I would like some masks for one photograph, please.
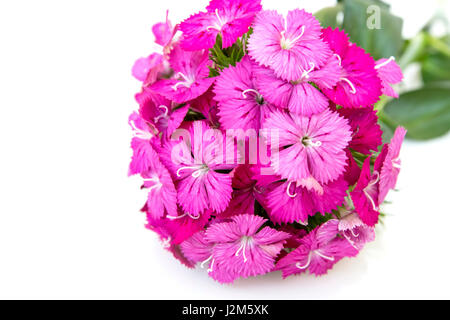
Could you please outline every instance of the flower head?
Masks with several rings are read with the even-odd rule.
[[[364,107],[370,106],[376,103],[381,95],[381,82],[377,75],[375,68],[375,60],[361,48],[356,45],[351,43],[344,31],[334,30],[329,27],[323,30],[323,40],[328,43],[334,54],[339,60],[342,68],[340,79],[334,88],[321,88],[325,95],[338,105],[351,108]]]
[[[279,136],[279,143],[281,150],[275,150],[271,157],[273,170],[284,179],[291,181],[299,181],[310,178],[311,176],[321,184],[336,180],[344,171],[347,158],[346,157],[345,149],[351,139],[351,131],[346,119],[340,117],[337,113],[327,110],[309,117],[304,117],[276,110],[270,114],[263,126],[278,130]]]
[[[286,239],[290,238],[289,234],[284,232],[278,231],[269,227],[262,227],[267,220],[255,215],[245,214],[232,217],[230,222],[212,224],[206,231],[206,238],[209,243],[213,243],[212,254],[213,268],[219,268],[222,272],[226,272],[229,281],[224,281],[224,276],[213,273],[210,275],[217,280],[223,282],[231,282],[240,277],[246,277],[259,275],[272,271],[276,257],[282,249]]]
[[[350,242],[345,239],[338,237],[339,232],[338,228],[339,220],[330,220],[318,227],[300,240],[300,246],[280,260],[276,265],[276,269],[282,271],[284,279],[291,275],[304,273],[307,269],[311,274],[320,275],[326,274],[329,269],[340,260],[345,257],[353,257],[357,255],[359,251],[352,246]]]
[[[189,52],[182,50],[180,46],[176,46],[170,54],[170,64],[174,72],[174,77],[171,79],[164,79],[160,80],[151,86],[151,90],[159,93],[167,98],[178,103],[184,103],[194,99],[206,92],[213,83],[215,79],[213,78],[209,78],[209,67],[212,63],[208,58],[208,51],[203,51]]]
[[[167,166],[175,180],[178,194],[178,201],[184,211],[188,213],[192,216],[198,216],[208,209],[210,209],[217,213],[223,212],[227,207],[231,198],[232,190],[232,183],[231,176],[225,171],[231,171],[236,165],[234,161],[227,161],[226,156],[230,154],[235,154],[234,144],[223,137],[220,131],[212,130],[208,124],[204,121],[194,121],[188,128],[191,141],[184,141],[180,142],[172,141],[167,141],[162,147],[160,155],[163,161]]]
[[[302,78],[302,74],[311,68],[318,68],[324,65],[331,54],[331,52],[327,44],[320,39],[321,31],[320,24],[313,15],[302,10],[297,9],[289,12],[286,19],[275,11],[262,11],[256,17],[253,27],[253,33],[250,38],[248,46],[249,54],[252,58],[260,64],[273,69],[277,77],[281,78],[288,81],[296,81]]]
[[[214,89],[215,97],[219,105],[219,114],[220,121],[224,129],[241,129],[245,131],[249,129],[259,130],[264,120],[270,109],[262,96],[256,89],[253,71],[256,66],[248,57],[244,57],[242,61],[238,63],[235,67],[231,66],[223,71],[216,81]]]
[[[142,92],[136,95],[136,99],[140,106],[139,112],[144,119],[165,136],[171,136],[174,131],[181,125],[189,109],[189,105],[181,106],[179,107],[162,96],[144,88]]]
[[[192,16],[180,24],[180,29],[183,33],[183,38],[181,41],[181,45],[184,50],[192,51],[212,48],[216,41],[217,36],[221,35],[224,48],[230,47],[240,37],[248,31],[249,27],[253,21],[255,14],[261,10],[260,0],[212,0],[207,8],[207,12],[201,12]]]
[[[163,47],[163,51],[165,55],[169,54],[172,49],[174,45],[174,38],[178,28],[178,26],[173,27],[168,17],[169,12],[167,9],[166,16],[166,21],[155,24],[152,28],[152,31],[155,37],[155,43]]]

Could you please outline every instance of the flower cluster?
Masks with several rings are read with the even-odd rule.
[[[259,0],[212,0],[205,11],[195,14],[174,27],[167,18],[153,27],[156,43],[161,46],[160,52],[138,60],[133,67],[133,74],[142,84],[142,91],[135,96],[140,108],[128,118],[133,131],[132,146],[133,154],[128,174],[141,176],[148,198],[143,210],[147,216],[147,227],[159,235],[165,247],[187,267],[201,264],[212,278],[222,283],[230,283],[239,278],[260,275],[281,269],[284,277],[305,272],[317,275],[324,274],[343,258],[356,256],[366,243],[374,240],[382,205],[389,191],[395,187],[401,164],[399,153],[406,132],[402,127],[396,130],[391,142],[383,145],[382,133],[374,105],[382,95],[397,96],[391,85],[400,82],[403,76],[394,58],[376,60],[350,40],[344,30],[323,28],[313,15],[297,8],[284,17],[275,11],[263,11]]]

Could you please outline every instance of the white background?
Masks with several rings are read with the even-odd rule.
[[[407,142],[403,151],[403,168],[398,187],[400,191],[391,195],[394,204],[384,209],[390,214],[384,227],[379,227],[377,241],[371,244],[355,259],[342,261],[326,277],[301,276],[282,281],[278,273],[238,282],[234,285],[221,286],[208,278],[205,270],[187,270],[163,250],[155,235],[144,228],[144,215],[138,211],[145,200],[145,193],[139,191],[139,178],[127,178],[127,168],[131,151],[128,146],[131,135],[126,118],[136,107],[133,97],[140,85],[131,77],[130,70],[135,59],[153,51],[151,25],[163,20],[167,7],[174,23],[207,6],[207,1],[145,0],[16,1],[0,2],[0,298],[140,298],[279,299],[353,298],[450,298],[449,211],[449,175],[448,170],[450,135],[430,142]],[[411,36],[431,17],[439,1],[398,1],[392,1],[395,14],[406,18],[405,34]],[[312,12],[334,1],[274,1],[263,1],[265,8],[282,9],[304,7]]]

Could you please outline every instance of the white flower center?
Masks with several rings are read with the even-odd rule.
[[[286,28],[285,30],[281,32],[280,45],[283,50],[289,50],[293,48],[300,38],[304,35],[305,30],[305,26],[302,26],[301,29],[301,34],[293,39],[290,39],[286,37]]]

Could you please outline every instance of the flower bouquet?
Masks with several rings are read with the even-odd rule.
[[[399,126],[390,143],[382,144],[382,132],[374,105],[382,95],[397,97],[391,85],[402,81],[402,72],[392,56],[376,61],[360,47],[350,41],[344,30],[323,28],[313,15],[300,9],[291,10],[286,17],[274,11],[264,11],[259,0],[212,0],[205,11],[193,15],[174,27],[168,19],[153,26],[153,33],[162,51],[140,59],[133,66],[133,75],[142,82],[142,91],[135,96],[140,108],[128,119],[134,133],[131,144],[133,152],[129,175],[141,175],[148,199],[142,210],[147,215],[147,228],[159,234],[165,248],[187,267],[202,266],[213,279],[221,283],[230,283],[234,280],[281,270],[284,277],[307,272],[316,275],[323,275],[343,258],[356,256],[367,243],[375,239],[375,225],[379,222],[382,205],[389,191],[395,187],[401,164],[399,153],[406,131]]]

